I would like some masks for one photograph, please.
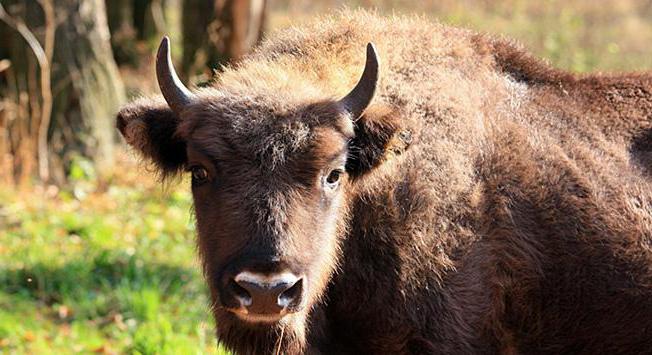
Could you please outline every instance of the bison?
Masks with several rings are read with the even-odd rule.
[[[144,98],[127,105],[118,113],[117,126],[128,143],[154,164],[165,178],[186,171],[191,174],[199,253],[210,292],[219,341],[237,353],[431,353],[454,354],[497,353],[639,353],[652,351],[652,80],[652,74],[573,74],[550,67],[510,41],[410,17],[387,18],[361,11],[350,11],[275,34],[239,63],[226,67],[209,87],[190,90],[180,82],[171,63],[168,38],[162,40],[156,63],[156,73],[163,98]]]

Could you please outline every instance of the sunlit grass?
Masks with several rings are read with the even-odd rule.
[[[144,172],[130,161],[121,161],[129,167],[120,173],[121,179],[113,181],[105,191],[98,192],[94,182],[78,175],[75,189],[17,192],[0,190],[0,317],[0,352],[32,353],[93,352],[196,354],[217,354],[225,352],[217,347],[204,284],[200,274],[195,251],[191,212],[191,202],[185,184],[171,184],[167,189],[157,185],[155,176],[137,177]]]
[[[453,25],[465,27],[499,36],[503,35],[516,40],[525,45],[534,54],[550,61],[554,66],[578,72],[598,71],[624,71],[649,70],[652,66],[652,20],[652,6],[648,1],[632,0],[606,0],[598,1],[576,0],[400,0],[279,0],[271,3],[273,10],[269,17],[272,28],[286,27],[319,15],[329,14],[338,9],[354,9],[359,7],[376,10],[381,14],[415,14]]]

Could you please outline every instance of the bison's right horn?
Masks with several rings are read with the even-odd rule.
[[[370,103],[374,96],[376,90],[379,74],[379,62],[376,50],[372,43],[367,43],[366,62],[362,76],[352,91],[343,98],[342,98],[340,102],[343,106],[351,115],[354,120],[360,117]]]
[[[175,113],[180,114],[185,107],[193,101],[194,96],[183,84],[178,77],[171,60],[169,37],[165,36],[162,40],[158,50],[156,62],[156,71],[159,87],[166,101],[170,107]]]

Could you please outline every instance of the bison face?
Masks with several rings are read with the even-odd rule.
[[[200,254],[211,293],[220,341],[239,352],[268,352],[281,346],[285,352],[301,352],[306,342],[306,322],[326,292],[328,282],[337,266],[340,240],[346,235],[348,201],[355,195],[357,180],[380,164],[399,126],[391,111],[367,107],[374,94],[378,72],[378,64],[373,47],[368,45],[366,68],[357,86],[342,100],[315,100],[288,106],[276,103],[272,94],[263,97],[235,95],[217,87],[193,94],[180,83],[170,64],[168,42],[164,38],[157,61],[157,73],[164,100],[141,99],[125,107],[118,115],[118,127],[128,143],[154,162],[164,175],[185,170],[191,175]]]
[[[206,111],[205,105],[201,105],[180,128],[186,135],[187,155],[186,168],[191,174],[199,244],[206,273],[221,322],[239,322],[249,325],[288,322],[305,316],[305,311],[318,300],[336,263],[338,242],[346,221],[346,192],[349,188],[346,166],[349,142],[354,134],[350,120],[332,104],[311,105],[285,117],[264,117],[263,123],[257,122],[265,110],[253,104],[241,102],[249,108],[244,114],[257,117],[232,117],[224,111],[216,112]],[[316,118],[329,117],[329,122],[306,123],[307,117]],[[238,119],[247,120],[238,126],[234,129],[231,124]],[[231,99],[228,107],[240,106]]]

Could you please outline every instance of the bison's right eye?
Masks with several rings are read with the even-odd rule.
[[[330,172],[324,179],[324,185],[330,189],[334,189],[338,186],[341,175],[344,171],[341,169],[337,169],[330,171]]]
[[[208,179],[208,173],[206,169],[200,166],[193,166],[189,168],[190,173],[191,171],[192,180],[194,184],[201,184],[207,181]]]

